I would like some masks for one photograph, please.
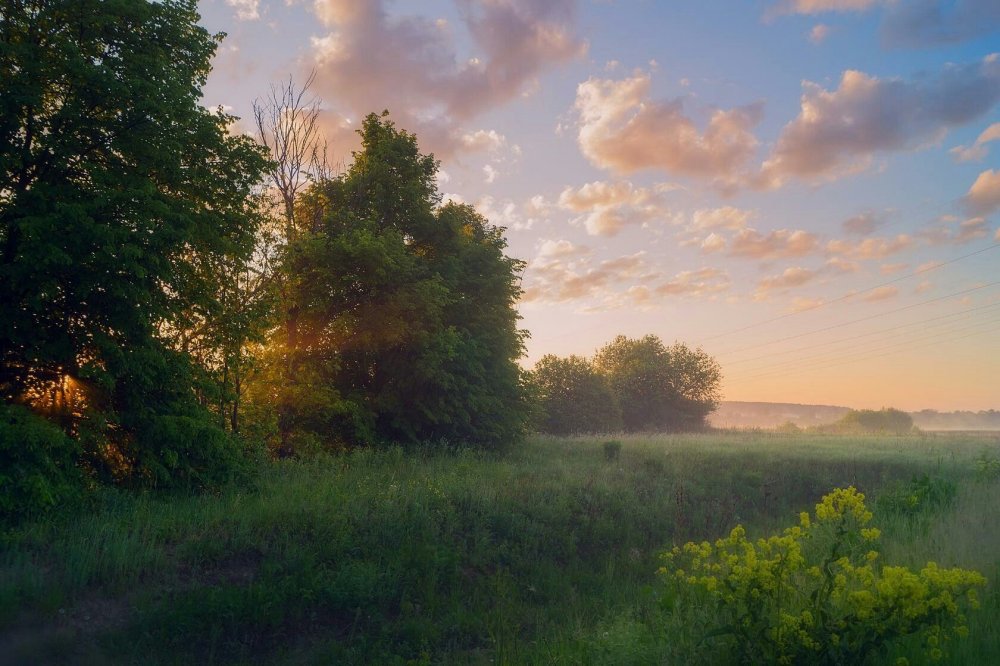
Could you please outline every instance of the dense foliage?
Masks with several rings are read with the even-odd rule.
[[[531,376],[540,413],[536,427],[543,433],[566,434],[601,432],[684,431],[703,429],[707,424],[707,416],[718,406],[721,369],[717,362],[700,349],[692,349],[678,342],[667,348],[655,334],[636,340],[620,335],[598,351],[592,360],[575,356],[560,358],[548,355],[537,363]]]
[[[519,275],[524,263],[506,256],[503,229],[492,226],[469,205],[441,204],[436,188],[437,161],[419,151],[415,136],[396,128],[386,115],[371,114],[362,122],[362,148],[345,174],[316,184],[302,199],[296,218],[304,225],[287,251],[288,310],[295,313],[294,328],[279,329],[273,342],[293,371],[273,372],[270,381],[279,411],[279,429],[290,431],[300,440],[316,439],[329,445],[354,445],[385,441],[408,443],[441,439],[493,447],[514,441],[522,433],[527,415],[516,358],[522,354],[524,332],[518,329],[515,303],[520,294]]]
[[[706,646],[714,639],[725,641],[740,664],[859,664],[894,641],[915,634],[920,635],[932,660],[940,660],[947,640],[968,634],[965,608],[979,608],[977,589],[987,582],[980,573],[956,568],[944,569],[931,562],[915,573],[904,567],[880,565],[876,546],[881,530],[867,526],[873,515],[864,505],[864,495],[851,488],[833,490],[816,505],[814,516],[802,512],[799,526],[789,527],[782,534],[751,541],[739,524],[727,538],[699,544],[690,542],[667,553],[661,573],[670,592],[666,599],[671,611],[711,618],[704,634]]]
[[[539,431],[558,435],[614,432],[622,429],[622,411],[606,377],[598,371],[588,359],[577,356],[562,358],[546,354],[534,367],[532,378],[540,414],[536,426]]]

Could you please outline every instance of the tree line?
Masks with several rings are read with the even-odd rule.
[[[437,160],[419,150],[416,136],[396,127],[387,113],[367,115],[360,127],[361,147],[340,173],[329,167],[319,125],[321,106],[291,80],[254,105],[254,136],[230,131],[237,118],[199,103],[220,39],[199,26],[196,0],[132,0],[128,2],[36,0],[0,4],[0,470],[0,511],[9,517],[65,502],[93,485],[196,489],[225,482],[255,453],[289,456],[302,451],[391,443],[451,442],[496,449],[519,439],[530,427],[536,386],[543,387],[544,363],[530,376],[518,366],[526,336],[516,310],[524,262],[507,256],[504,232],[467,205],[443,202],[436,188]],[[672,382],[669,407],[650,396],[658,415],[640,427],[671,427],[698,420],[696,402],[714,399],[677,391],[683,348],[669,347],[670,373],[644,338],[636,348],[655,372],[641,381]],[[601,378],[617,391],[607,418],[631,429],[638,374],[616,370],[614,342],[603,355]]]
[[[532,382],[537,401],[536,426],[542,432],[559,435],[595,433],[701,430],[707,427],[707,417],[717,407],[720,396],[721,368],[715,360],[703,351],[678,342],[667,347],[656,335],[647,335],[637,340],[619,335],[589,358],[574,355],[563,358],[548,354],[538,361],[532,373]]]

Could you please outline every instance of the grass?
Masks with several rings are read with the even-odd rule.
[[[954,496],[922,512],[877,511],[887,562],[919,566],[927,561],[978,569],[990,579],[983,610],[973,617],[970,637],[953,648],[945,664],[1000,663],[1000,601],[995,582],[1000,571],[1000,482],[976,460],[1000,458],[1000,440],[970,436],[859,438],[732,432],[709,435],[622,437],[619,454],[609,457],[602,438],[537,438],[503,456],[466,451],[411,454],[396,449],[272,464],[262,468],[252,484],[197,497],[105,495],[96,510],[25,526],[4,535],[0,553],[0,663],[300,664],[323,663],[652,663],[676,657],[686,627],[667,624],[658,612],[657,555],[672,544],[721,535],[740,522],[756,535],[787,525],[833,487],[852,484],[870,495],[889,495],[920,474],[954,486]],[[900,645],[885,660],[907,655],[913,664],[922,663],[914,645]]]

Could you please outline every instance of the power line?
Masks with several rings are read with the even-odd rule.
[[[955,297],[1000,284],[1000,280],[992,282],[943,296],[887,311],[880,312],[869,316],[794,335],[788,336],[771,341],[748,346],[724,353],[732,354],[792,340],[862,322],[922,306],[931,303]]]
[[[880,351],[892,349],[900,345],[905,345],[928,340],[951,336],[956,333],[979,328],[985,324],[1000,323],[1000,319],[994,319],[983,322],[978,322],[970,326],[965,326],[936,332],[930,335],[908,340],[894,342],[885,346],[871,348],[860,352],[856,350],[845,355],[842,350],[809,358],[785,361],[768,369],[762,368],[749,369],[753,372],[765,371],[761,374],[753,375],[744,378],[750,379],[755,377],[767,376],[775,372],[780,373],[790,367],[796,369],[810,368],[815,365],[842,359],[849,359],[860,354],[868,354],[874,351]]]
[[[703,342],[720,338],[778,321],[855,297],[915,276],[927,273],[945,266],[1000,247],[1000,243],[996,243],[985,248],[952,259],[948,261],[936,264],[879,284],[859,292],[849,293],[837,298],[768,319],[764,320],[702,339]]]
[[[891,351],[870,356],[866,356],[850,359],[840,359],[831,364],[813,368],[809,368],[809,371],[817,371],[852,363],[879,358],[917,349],[939,345],[940,341]],[[764,373],[757,375],[742,378],[744,381],[752,379],[757,379],[771,377],[775,377],[792,376],[800,373],[804,369],[797,369],[789,371],[781,371],[774,373]],[[943,342],[949,342],[956,341],[979,335],[1000,331],[1000,327],[993,328],[980,331],[961,336],[950,338]]]
[[[970,313],[1000,306],[1000,301],[994,303],[935,317],[910,322],[897,326],[830,341],[823,342],[787,350],[781,350],[743,359],[728,361],[727,366],[739,364],[816,348],[856,340],[913,326],[944,319],[948,319]]]

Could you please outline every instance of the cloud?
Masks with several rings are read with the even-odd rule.
[[[626,225],[645,224],[657,219],[668,219],[670,215],[663,195],[674,188],[669,184],[659,184],[648,188],[635,186],[627,181],[608,182],[604,181],[594,181],[576,188],[568,187],[563,190],[558,201],[559,206],[565,210],[583,214],[573,222],[583,224],[590,235],[607,236],[617,235]]]
[[[983,215],[989,215],[1000,208],[1000,170],[995,171],[991,169],[981,172],[965,196],[964,201],[966,208],[974,214]]]
[[[550,258],[555,258],[586,254],[590,251],[586,246],[578,246],[567,240],[543,240],[539,245],[538,255],[537,256],[539,260],[546,260]]]
[[[696,210],[693,214],[690,229],[696,231],[723,229],[734,230],[745,228],[749,220],[755,216],[754,212],[749,210],[736,208],[731,206],[726,206],[717,208]]]
[[[882,0],[783,0],[770,8],[767,13],[768,16],[774,16],[792,14],[798,14],[809,15],[832,12],[850,12],[865,11],[877,5]]]
[[[910,264],[902,263],[890,263],[881,265],[879,270],[882,275],[891,275],[902,271],[908,268]]]
[[[991,142],[1000,139],[1000,123],[993,123],[982,132],[971,146],[956,146],[948,152],[955,156],[956,161],[962,162],[971,161],[979,161],[985,158],[988,152],[986,145]]]
[[[987,237],[989,233],[989,225],[985,217],[974,217],[959,221],[950,216],[942,220],[940,225],[927,229],[920,234],[922,238],[932,245],[957,244],[963,244]]]
[[[236,15],[238,20],[243,21],[255,20],[259,19],[259,0],[226,0],[226,4],[232,7],[236,10]]]
[[[506,228],[512,231],[525,231],[531,229],[547,215],[547,210],[538,205],[544,200],[537,197],[533,198],[526,203],[520,205],[509,199],[499,200],[490,195],[484,195],[475,204],[476,210],[494,225]],[[461,202],[461,196],[447,194],[443,197],[452,197]]]
[[[566,255],[539,255],[526,272],[527,285],[521,301],[563,302],[596,297],[613,285],[625,282],[632,284],[646,281],[656,276],[643,274],[648,272],[645,260],[645,252],[641,251],[636,253],[602,261],[594,267],[585,267],[578,261],[568,261]]]
[[[596,301],[598,305],[592,305],[587,309],[596,310],[621,307],[629,304],[651,306],[661,298],[710,296],[729,290],[732,281],[724,270],[709,267],[681,271],[670,277],[665,276],[650,266],[647,255],[643,251],[600,261],[593,265],[588,248],[563,241],[545,241],[540,245],[538,254],[526,272],[524,302],[557,303],[576,301]]]
[[[883,221],[881,217],[871,212],[865,212],[854,216],[842,222],[842,227],[845,233],[864,236],[872,233]]]
[[[779,229],[763,234],[755,229],[748,228],[739,231],[733,236],[728,252],[730,256],[764,260],[768,260],[785,257],[799,257],[809,254],[818,248],[818,239],[816,235],[802,230]]]
[[[816,24],[810,31],[808,36],[810,41],[814,44],[818,45],[824,42],[831,32],[830,26],[823,24]]]
[[[467,146],[468,134],[458,130],[461,124],[526,92],[547,68],[580,57],[587,46],[574,32],[576,0],[553,0],[542,4],[525,0],[455,0],[465,34],[456,36],[450,23],[425,17],[388,15],[386,0],[314,0],[316,18],[330,31],[312,40],[312,65],[316,71],[316,89],[329,102],[358,117],[388,107],[403,126],[418,133],[423,144],[434,150],[439,156]],[[467,38],[475,57],[460,61],[456,42]]]
[[[880,29],[882,41],[887,47],[922,48],[962,42],[983,37],[1000,31],[1000,3],[992,0],[783,0],[769,8],[765,13],[766,19],[789,14],[810,15],[833,12],[864,12],[879,6],[885,7]]]
[[[762,300],[768,296],[771,292],[801,286],[815,279],[820,274],[816,271],[802,267],[795,267],[786,268],[781,274],[764,278],[759,281],[755,295],[755,300]]]
[[[773,151],[763,165],[758,184],[767,187],[778,187],[792,177],[817,182],[865,170],[877,152],[914,150],[941,139],[948,129],[968,123],[984,115],[1000,101],[1000,61],[993,55],[976,64],[948,66],[935,76],[911,81],[899,79],[882,79],[854,70],[844,71],[837,90],[829,91],[812,82],[805,82],[799,116],[783,128]]]
[[[897,287],[893,285],[887,285],[871,290],[861,297],[861,300],[869,302],[876,302],[886,300],[894,297],[898,295],[899,291]]]
[[[913,246],[914,240],[909,234],[899,234],[892,238],[867,238],[856,242],[842,239],[829,240],[826,245],[827,254],[843,256],[861,260],[883,259]]]
[[[648,73],[637,71],[633,76],[618,80],[592,78],[578,85],[575,107],[579,115],[578,142],[583,153],[596,167],[626,174],[645,169],[657,169],[670,174],[712,181],[722,187],[731,187],[742,181],[744,168],[756,151],[758,142],[752,131],[761,119],[761,105],[754,105],[712,112],[703,131],[685,114],[681,100],[663,101],[650,99],[651,78]]]
[[[912,0],[891,5],[880,28],[883,42],[890,46],[922,48],[932,45],[952,44],[986,36],[1000,31],[1000,4],[994,0]]]
[[[706,253],[720,252],[725,249],[727,242],[724,237],[714,232],[713,232],[700,243],[701,250]]]

